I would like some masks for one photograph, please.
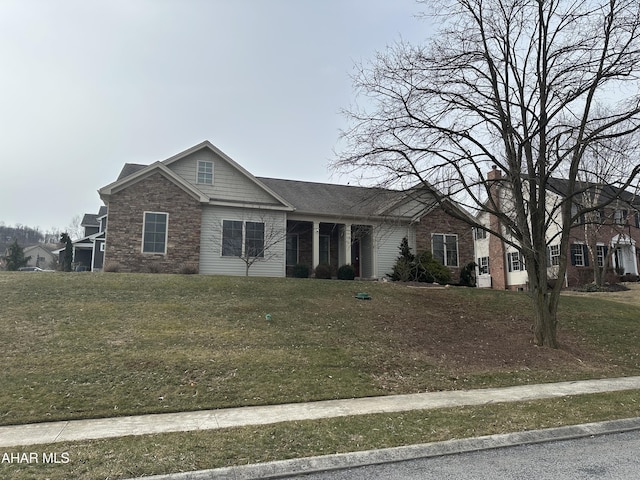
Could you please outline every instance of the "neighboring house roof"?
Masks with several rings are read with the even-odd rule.
[[[36,251],[41,251],[47,254],[52,255],[52,248],[49,246],[44,245],[46,244],[39,244],[35,245],[29,246],[22,249],[26,257],[30,253]]]
[[[81,225],[83,227],[99,227],[98,216],[97,214],[91,214],[85,213],[82,220]]]
[[[99,227],[100,225],[99,218],[103,217],[107,212],[107,206],[101,206],[98,213],[96,214],[85,213],[82,220],[81,225],[83,227]]]
[[[591,193],[592,196],[599,195],[596,204],[605,204],[609,203],[613,200],[618,199],[633,206],[640,207],[640,198],[638,195],[611,185],[605,184],[599,184],[588,182],[583,182],[577,181],[574,189],[578,192]],[[567,197],[569,188],[568,186],[569,182],[567,179],[553,178],[548,179],[548,185],[550,190],[563,197]]]
[[[80,238],[72,242],[73,248],[87,249],[91,249],[96,239],[105,239],[105,231],[90,235]],[[52,253],[58,254],[66,249],[64,245],[60,245],[57,249],[52,251]]]
[[[125,163],[125,164],[118,177],[117,180],[120,180],[129,176],[147,167],[149,165],[135,164]]]

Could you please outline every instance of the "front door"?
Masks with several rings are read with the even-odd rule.
[[[360,240],[356,238],[352,240],[351,250],[351,254],[352,266],[354,267],[355,275],[356,277],[360,277]]]

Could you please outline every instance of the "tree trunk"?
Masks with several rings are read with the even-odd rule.
[[[538,290],[531,293],[534,312],[534,341],[535,345],[553,348],[558,348],[556,332],[557,322],[557,312],[554,303],[551,299],[552,294]]]
[[[594,264],[594,282],[596,286],[601,287],[604,285],[604,282],[606,267],[599,267],[597,263],[597,258],[594,260],[592,260]]]
[[[546,257],[546,248],[543,243],[539,242],[535,255],[531,253],[528,265],[530,291],[529,294],[532,301],[534,342],[535,345],[558,349],[557,334],[557,309],[564,271],[567,267],[562,265],[562,258],[559,267],[559,276],[553,288],[549,287]]]

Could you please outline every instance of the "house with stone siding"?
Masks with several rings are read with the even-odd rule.
[[[407,237],[413,252],[429,250],[451,269],[454,280],[458,278],[461,268],[474,259],[472,230],[465,222],[445,212],[428,192],[420,189],[405,191],[259,177],[253,175],[211,143],[206,141],[166,159],[149,165],[125,164],[118,179],[98,191],[107,208],[104,260],[105,268],[125,272],[157,272],[178,273],[187,269],[204,274],[245,275],[281,277],[292,275],[295,265],[306,265],[311,273],[318,264],[329,264],[334,275],[340,265],[353,264],[357,277],[365,279],[383,278],[392,271],[403,238]]]

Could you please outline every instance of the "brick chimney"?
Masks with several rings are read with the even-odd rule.
[[[507,275],[505,246],[502,240],[495,235],[489,234],[489,262],[493,289],[506,289],[507,285]],[[501,209],[500,194],[502,189],[500,180],[502,177],[502,172],[493,164],[491,171],[488,172],[487,179],[489,181],[490,193],[499,210]],[[500,231],[500,223],[497,216],[490,214],[490,229],[493,231]]]
[[[496,165],[492,165],[492,169],[487,174],[487,179],[490,180],[497,180],[502,178],[502,172],[498,169]]]

